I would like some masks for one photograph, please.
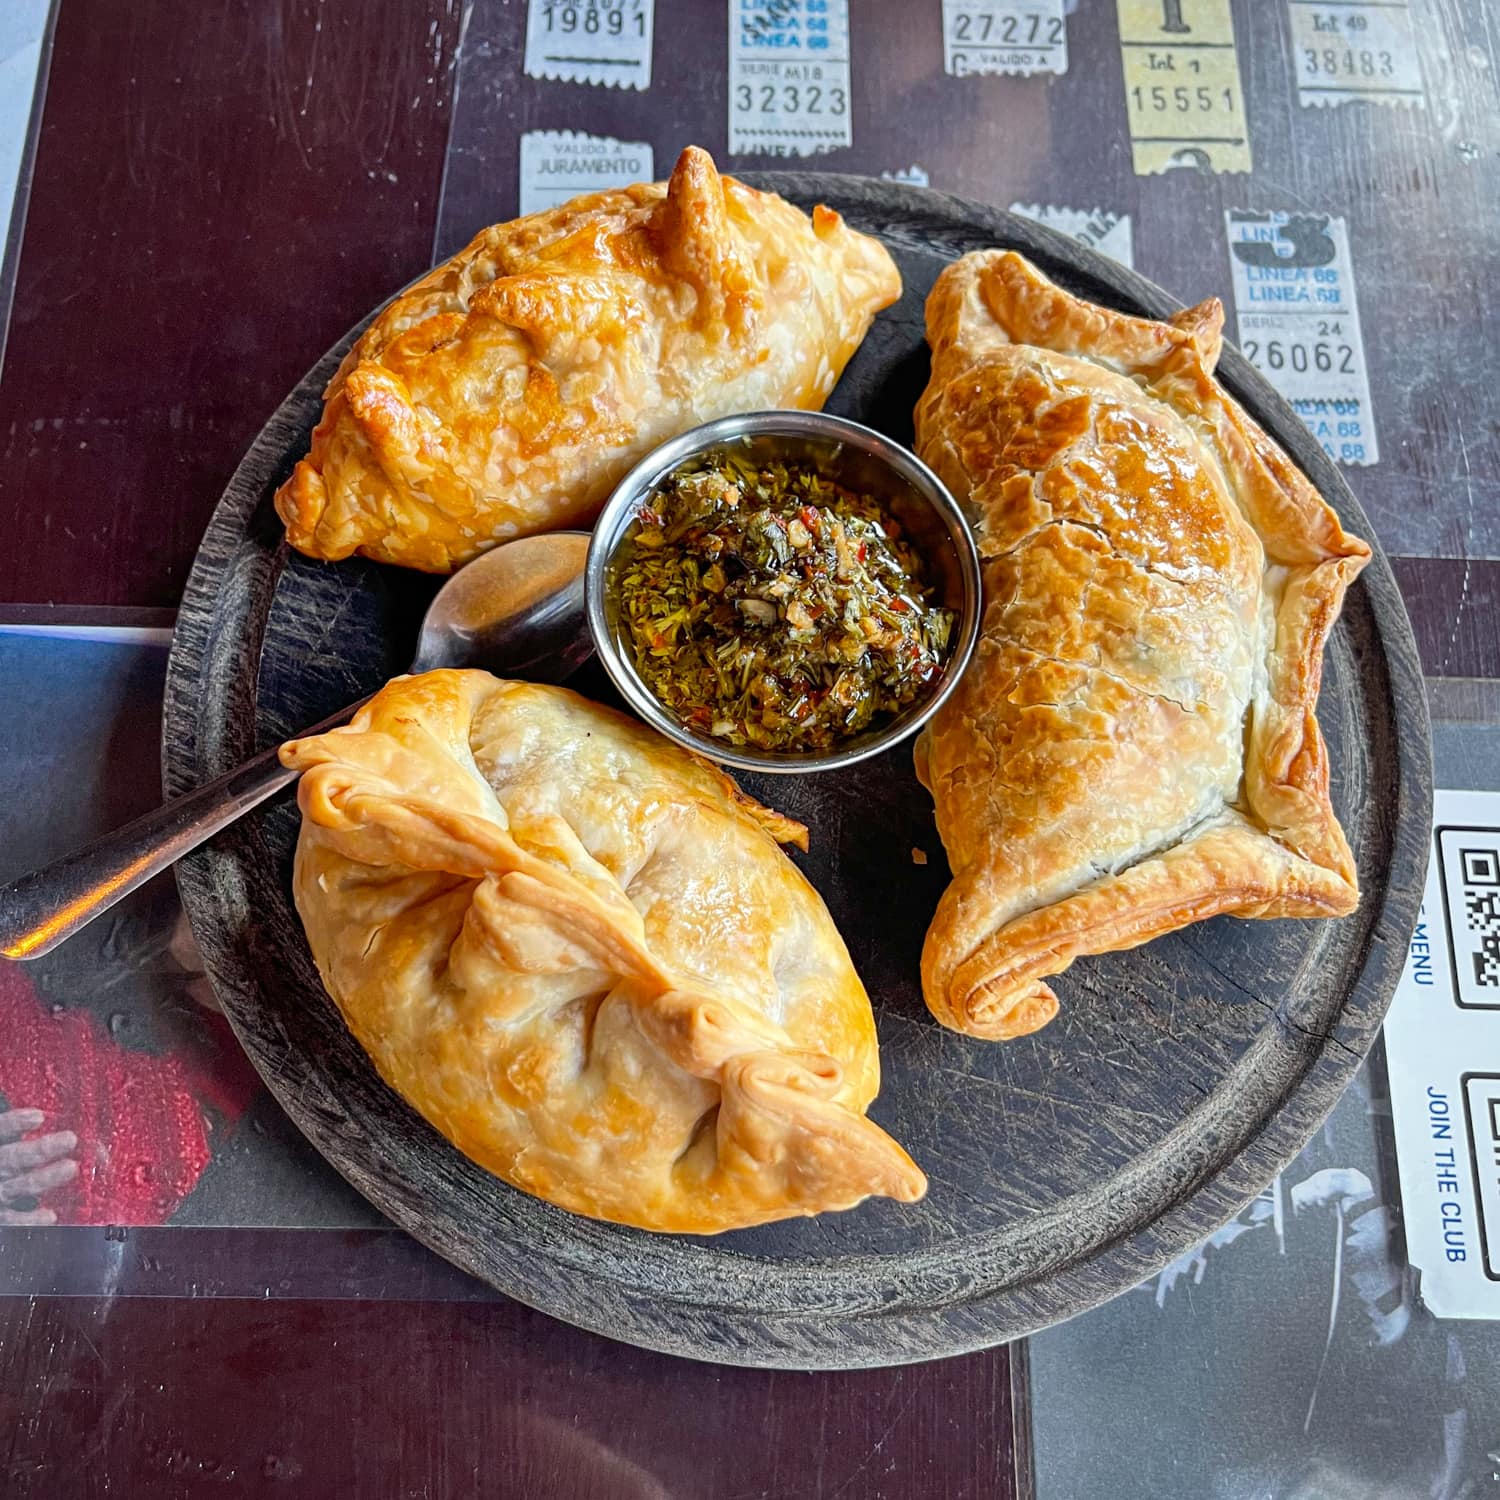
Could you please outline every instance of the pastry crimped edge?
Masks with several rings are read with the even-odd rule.
[[[966,255],[940,275],[926,306],[934,373],[917,409],[917,426],[951,380],[973,365],[957,348],[966,299],[977,297],[1013,343],[1107,360],[1185,418],[1225,473],[1225,488],[1264,547],[1266,564],[1287,568],[1263,689],[1251,699],[1239,811],[1231,809],[1178,842],[1051,904],[1011,918],[972,948],[960,951],[954,882],[942,901],[925,940],[922,962],[924,997],[937,1020],[967,1034],[1000,1041],[1026,1035],[1053,1020],[1059,1003],[1046,979],[1064,972],[1077,956],[1126,949],[1212,915],[1334,917],[1352,913],[1360,899],[1354,861],[1330,800],[1328,754],[1316,717],[1324,648],[1348,586],[1371,557],[1369,545],[1347,532],[1313,486],[1212,377],[1221,347],[1223,308],[1216,298],[1182,311],[1165,323],[1130,317],[1072,297],[1012,251]],[[914,753],[918,777],[931,789],[924,736]]]
[[[407,380],[384,362],[387,351],[398,346],[428,355],[461,335],[472,320],[510,327],[529,345],[526,367],[528,425],[546,426],[569,408],[551,361],[549,338],[560,331],[574,336],[613,310],[631,324],[653,317],[634,284],[647,269],[666,275],[691,310],[677,315],[710,331],[712,343],[747,334],[765,308],[766,289],[731,222],[749,206],[768,203],[799,217],[821,248],[862,246],[870,264],[846,268],[870,281],[864,300],[847,309],[833,379],[859,346],[877,311],[899,298],[902,280],[889,253],[876,238],[853,231],[837,212],[819,203],[809,212],[720,173],[708,151],[690,145],[682,151],[668,181],[602,190],[480,231],[467,246],[398,294],[373,318],[324,388],[324,408],[305,455],[273,496],[289,545],[311,557],[334,562],[353,555],[444,574],[509,536],[589,524],[629,466],[676,432],[600,432],[590,448],[590,462],[553,510],[502,535],[479,535],[488,499],[449,450],[457,440],[442,416],[415,398]],[[647,223],[656,252],[654,265],[625,267],[610,259],[586,268],[540,263],[507,273],[498,268],[508,251],[571,242],[599,223],[619,227],[631,215]],[[333,500],[328,461],[341,432],[356,444],[363,487],[371,491],[355,515]],[[782,388],[775,405],[817,409],[832,389],[809,367],[800,386]],[[559,301],[570,312],[561,331],[554,326]],[[699,413],[696,421],[729,414],[734,408]],[[434,298],[445,302],[443,311],[420,312]],[[548,480],[527,474],[518,489]],[[749,201],[731,212],[728,194]],[[530,441],[522,446],[528,464],[535,456]]]
[[[428,708],[419,729],[453,745],[464,741],[478,703],[498,685],[488,673],[447,670],[392,680],[343,728],[281,746],[282,763],[302,774],[297,798],[306,825],[353,836],[372,856],[418,871],[441,871],[477,881],[452,962],[465,942],[491,948],[503,959],[512,958],[509,925],[519,907],[616,980],[610,996],[625,1001],[642,1035],[674,1067],[720,1087],[718,1173],[740,1175],[729,1191],[746,1205],[734,1222],[706,1224],[688,1214],[672,1217],[603,1210],[586,1194],[548,1193],[549,1200],[573,1211],[655,1231],[707,1233],[855,1206],[872,1195],[913,1203],[926,1193],[926,1178],[902,1147],[848,1097],[843,1064],[832,1056],[800,1047],[782,1027],[753,1008],[677,973],[651,951],[640,917],[623,889],[611,881],[582,880],[556,862],[521,846],[497,819],[408,793],[402,786],[400,749],[391,756],[394,776],[346,757],[341,750],[386,734],[397,743],[416,726],[407,694],[440,678],[455,689],[436,715]],[[803,826],[753,801],[717,766],[672,749],[712,775],[729,801],[777,842],[807,843]],[[385,1081],[404,1095],[399,1068],[324,972],[325,986]],[[512,1163],[478,1140],[444,1128],[449,1140],[487,1170],[519,1187]],[[761,1182],[785,1190],[756,1209],[755,1192]],[[614,710],[589,702],[590,710],[645,730]],[[878,1085],[878,1058],[872,1055],[873,1095]]]

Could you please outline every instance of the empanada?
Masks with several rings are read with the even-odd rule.
[[[344,728],[286,745],[283,762],[302,771],[294,897],[326,987],[383,1077],[460,1150],[516,1187],[582,1214],[649,1229],[707,1233],[854,1205],[871,1194],[915,1201],[926,1181],[904,1151],[863,1113],[879,1088],[876,1034],[868,1000],[826,907],[775,842],[806,837],[803,828],[745,799],[722,773],[636,723],[560,688],[500,681],[482,672],[439,671],[393,681]]]
[[[443,573],[505,539],[589,522],[628,467],[659,443],[703,421],[765,407],[820,408],[878,312],[900,296],[900,275],[885,248],[821,205],[809,216],[780,198],[719,175],[708,153],[692,146],[683,152],[670,181],[602,192],[483,231],[466,248],[393,301],[361,337],[332,379],[310,451],[275,497],[291,545],[314,557],[335,560],[354,554]]]
[[[1044,1026],[1058,1006],[1046,980],[1081,955],[1121,949],[1220,912],[1249,917],[1334,916],[1353,910],[1358,895],[1353,861],[1329,800],[1327,755],[1315,716],[1324,645],[1347,586],[1370,557],[1301,474],[1215,382],[1223,309],[1213,300],[1160,324],[1124,316],[1071,297],[1012,252],[968,254],[941,274],[926,305],[933,375],[916,411],[917,450],[964,502],[976,531],[984,569],[984,614],[979,648],[961,684],[917,746],[918,774],[931,791],[954,877],[925,939],[922,980],[928,1005],[945,1025],[982,1037],[1011,1038]]]

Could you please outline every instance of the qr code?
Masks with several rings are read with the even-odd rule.
[[[1456,999],[1460,1006],[1500,1009],[1500,830],[1469,828],[1438,828],[1437,837],[1440,872],[1448,926]]]
[[[1494,849],[1463,849],[1459,851],[1464,891],[1465,914],[1468,927],[1479,936],[1480,946],[1472,955],[1476,983],[1485,987],[1500,987],[1500,859]]]

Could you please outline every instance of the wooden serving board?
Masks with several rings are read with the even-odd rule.
[[[1037,1035],[1003,1045],[966,1040],[933,1022],[921,999],[917,962],[926,926],[949,873],[907,749],[825,777],[742,778],[751,793],[810,825],[813,848],[800,862],[829,904],[872,996],[882,1044],[883,1089],[872,1112],[930,1175],[930,1194],[915,1207],[875,1201],[851,1212],[706,1238],[658,1236],[581,1219],[513,1190],[468,1161],[383,1084],[321,988],[289,896],[297,811],[285,797],[178,866],[183,897],[224,1009],[267,1084],[316,1147],[386,1215],[443,1255],[523,1302],[607,1336],[723,1363],[812,1368],[891,1364],[953,1354],[1032,1332],[1130,1288],[1233,1215],[1300,1151],[1374,1041],[1417,915],[1430,831],[1431,769],[1424,689],[1408,621],[1384,556],[1378,552],[1348,598],[1328,652],[1320,716],[1330,747],[1336,803],[1357,858],[1365,897],[1357,914],[1338,922],[1213,920],[1131,952],[1081,960],[1057,982],[1062,1015]],[[174,796],[366,693],[406,666],[433,579],[368,563],[315,564],[284,549],[270,495],[305,450],[324,386],[358,329],[313,369],[266,425],[224,494],[201,546],[180,612],[164,703],[164,786]],[[922,302],[943,264],[972,248],[1013,246],[1075,292],[1131,312],[1163,317],[1178,304],[1145,279],[1030,221],[934,192],[864,179],[794,172],[753,178],[806,206],[823,200],[889,245],[907,283],[902,301],[880,316],[828,405],[909,443],[913,407],[928,378]],[[1224,383],[1296,459],[1354,532],[1372,534],[1345,482],[1287,406],[1233,349],[1225,349]],[[573,685],[611,701],[604,675],[592,666]]]

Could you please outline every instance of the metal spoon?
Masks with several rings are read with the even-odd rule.
[[[418,673],[442,667],[473,667],[527,680],[556,682],[565,679],[593,654],[584,603],[584,574],[589,538],[585,532],[558,532],[510,541],[476,558],[445,582],[425,614],[411,671]],[[0,888],[0,955],[16,961],[45,954],[162,870],[294,780],[296,774],[282,766],[274,746],[235,769],[49,865]],[[347,722],[367,698],[303,732],[314,735]]]

